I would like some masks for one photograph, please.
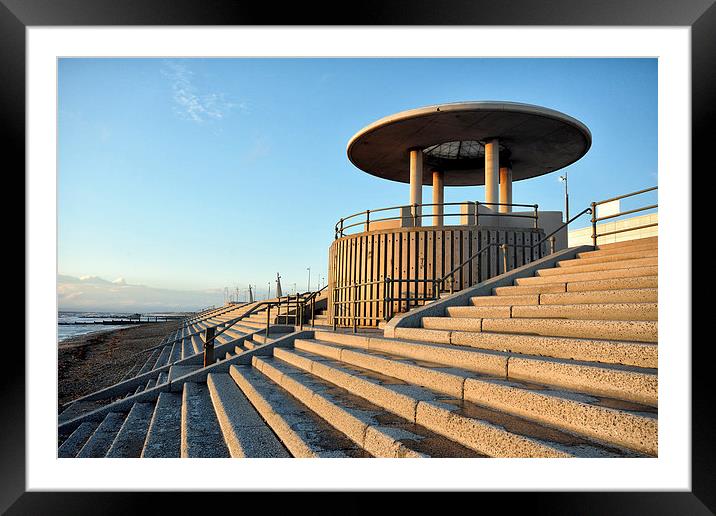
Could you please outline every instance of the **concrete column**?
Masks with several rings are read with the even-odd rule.
[[[512,204],[512,171],[511,167],[500,167],[499,172],[500,177],[499,190],[499,199],[501,204]],[[512,211],[511,206],[500,206],[499,212],[508,213]]]
[[[438,205],[433,207],[433,226],[444,226],[444,210],[442,205],[444,202],[444,172],[434,170],[432,173],[433,182],[432,187],[432,197],[433,195],[432,203]]]
[[[423,165],[423,156],[422,149],[410,149],[410,205],[422,204],[422,187]],[[415,226],[421,226],[421,207],[411,208],[412,214],[415,218]]]
[[[485,203],[495,203],[499,202],[499,195],[498,191],[499,185],[499,144],[498,139],[494,138],[485,142]],[[488,205],[488,208],[494,209],[497,207]]]

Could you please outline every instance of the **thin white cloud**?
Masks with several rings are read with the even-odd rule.
[[[243,109],[247,106],[243,103],[236,103],[227,98],[226,94],[219,92],[203,92],[198,89],[194,80],[194,73],[185,65],[170,61],[165,61],[162,72],[170,81],[175,112],[182,118],[200,123],[210,120],[220,120],[226,117],[234,108]]]
[[[95,276],[84,276],[80,278],[64,275],[57,275],[58,306],[60,310],[79,311],[122,311],[141,312],[161,310],[172,311],[196,310],[211,305],[220,305],[223,301],[223,289],[212,289],[191,291],[164,289],[127,283],[125,279],[120,277],[111,282]]]

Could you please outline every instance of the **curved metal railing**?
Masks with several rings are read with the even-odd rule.
[[[534,220],[534,228],[538,226],[538,204],[492,203],[477,201],[464,201],[459,202],[412,204],[402,205],[366,210],[343,217],[334,225],[334,235],[335,239],[364,231],[370,231],[371,224],[393,221],[401,221],[401,225],[407,221],[407,227],[416,227],[418,222],[426,218],[437,217],[469,217],[476,226],[480,216],[522,218],[528,218]],[[508,206],[512,208],[530,208],[534,213],[514,212],[501,212],[479,213],[479,206],[497,207]],[[398,209],[398,214],[394,216],[383,216],[379,218],[371,218],[377,213],[383,213]],[[442,213],[436,213],[432,210],[428,213],[423,213],[422,208],[443,207]],[[474,206],[474,212],[462,213],[462,206]],[[451,208],[456,206],[461,208],[457,213],[445,212],[446,207]],[[356,232],[355,228],[364,228]]]

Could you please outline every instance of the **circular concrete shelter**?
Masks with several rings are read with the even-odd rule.
[[[410,205],[422,205],[421,185],[433,185],[433,204],[443,204],[443,186],[486,185],[485,203],[499,206],[499,211],[510,211],[509,206],[512,202],[512,181],[526,179],[552,172],[567,166],[584,156],[591,146],[591,133],[583,123],[563,113],[539,106],[510,102],[476,101],[435,105],[401,112],[381,119],[359,131],[348,143],[347,152],[349,160],[360,169],[378,177],[411,184]]]

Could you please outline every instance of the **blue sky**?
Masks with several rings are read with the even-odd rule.
[[[309,265],[313,286],[318,275],[325,276],[333,225],[342,216],[362,210],[408,203],[408,185],[378,179],[354,168],[344,153],[350,136],[374,120],[399,111],[437,103],[470,100],[501,100],[533,103],[562,111],[584,122],[592,131],[593,145],[587,155],[569,168],[571,212],[576,213],[592,201],[657,184],[657,61],[653,59],[70,59],[59,62],[58,165],[58,274],[76,277],[97,277],[116,282],[173,290],[211,291],[257,284],[260,292],[280,271],[284,288],[305,290]],[[558,172],[514,184],[514,202],[538,203],[541,209],[563,209],[563,189]],[[484,199],[483,187],[446,188],[445,202]],[[422,197],[431,198],[427,186]]]

